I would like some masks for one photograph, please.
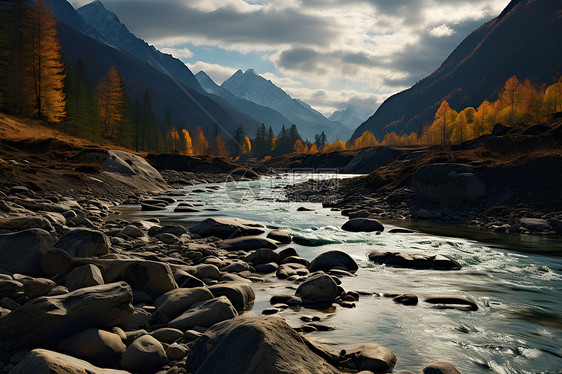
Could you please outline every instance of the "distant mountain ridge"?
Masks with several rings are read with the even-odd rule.
[[[239,98],[226,89],[216,84],[204,71],[200,71],[195,76],[202,88],[209,94],[216,95],[230,105],[260,122],[272,127],[277,133],[283,125],[289,126],[290,122],[288,119],[278,112],[272,109],[255,103],[251,101]]]
[[[293,123],[297,125],[299,131],[304,138],[313,139],[315,134],[320,134],[323,130],[331,141],[336,139],[343,140],[347,140],[351,134],[350,129],[337,122],[330,121],[320,113],[312,108],[307,104],[300,100],[291,98],[287,93],[270,81],[257,74],[253,69],[249,69],[245,72],[239,70],[221,84],[221,87],[227,90],[238,97],[275,110],[280,113]]]
[[[373,113],[373,111],[368,109],[364,108],[351,104],[349,104],[345,110],[335,111],[328,119],[339,122],[352,130],[354,130],[369,118]]]
[[[486,23],[466,37],[436,71],[410,88],[387,99],[369,119],[355,130],[352,139],[359,137],[366,130],[372,131],[379,139],[386,133],[394,131],[399,134],[415,132],[420,132],[425,125],[431,122],[442,100],[447,100],[452,108],[459,110],[470,106],[477,107],[484,99],[492,99],[509,77],[515,75],[521,80],[528,79],[535,84],[550,83],[557,72],[562,74],[562,15],[560,2],[555,0],[530,1],[526,0],[513,0],[498,17]]]
[[[217,102],[207,95],[199,92],[164,73],[138,58],[118,48],[107,41],[102,42],[91,37],[87,33],[79,30],[87,30],[88,26],[81,16],[73,10],[72,6],[65,0],[49,0],[53,5],[53,9],[66,9],[65,12],[54,12],[55,16],[59,21],[57,25],[58,35],[62,48],[63,57],[74,67],[78,60],[83,60],[89,73],[89,78],[95,85],[111,66],[115,66],[122,77],[124,84],[129,96],[143,100],[146,89],[150,92],[154,109],[158,118],[162,119],[167,108],[170,112],[175,125],[193,130],[199,125],[210,133],[215,130],[218,124],[222,134],[226,133],[233,134],[240,125],[249,133],[254,133],[260,124],[254,119],[222,103]],[[70,26],[65,22],[68,17],[75,25]]]
[[[204,92],[194,75],[184,63],[170,55],[161,52],[141,39],[132,34],[124,24],[120,22],[119,18],[105,7],[100,0],[96,0],[77,9],[77,12],[89,26],[93,27],[106,41],[115,46],[148,63],[158,70],[178,80],[185,85],[203,94]]]

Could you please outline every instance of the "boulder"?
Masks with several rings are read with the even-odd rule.
[[[258,235],[265,232],[264,225],[252,221],[231,217],[212,217],[206,219],[200,223],[195,225],[190,228],[190,231],[204,237],[215,236],[224,239],[247,235]]]
[[[531,231],[548,231],[553,230],[551,226],[547,221],[543,219],[533,218],[521,218],[520,221],[521,225],[525,228]]]
[[[360,371],[366,370],[376,374],[380,373],[382,374],[391,372],[396,364],[397,360],[396,356],[387,348],[375,343],[370,343],[366,344],[361,344],[349,349],[343,350],[341,351],[340,356],[341,363],[344,367],[355,370]]]
[[[353,218],[346,222],[342,227],[343,230],[353,232],[372,232],[377,231],[381,232],[384,231],[384,226],[378,221],[374,219],[368,218]]]
[[[255,298],[255,294],[250,284],[246,282],[227,282],[209,286],[209,290],[213,295],[215,297],[226,296],[238,311],[243,311],[251,309],[254,303]]]
[[[44,274],[41,264],[41,260],[44,254],[48,252],[52,247],[54,241],[48,232],[40,229],[29,229],[20,232],[8,234],[0,234],[0,269],[13,273],[19,273],[32,276],[40,276]]]
[[[384,264],[393,267],[417,269],[451,270],[459,270],[462,266],[456,261],[445,255],[433,255],[420,252],[403,252],[381,251],[374,251],[369,254],[369,260],[378,264]]]
[[[354,259],[346,253],[342,251],[338,250],[333,250],[322,253],[318,256],[310,263],[309,268],[309,272],[322,271],[328,271],[334,269],[347,271],[351,273],[355,273],[358,269],[358,266]]]
[[[272,230],[267,234],[267,238],[277,241],[282,244],[287,244],[291,243],[292,239],[290,234],[286,231],[282,230]]]
[[[55,243],[54,247],[61,249],[65,251],[74,257],[88,257],[101,256],[109,253],[110,241],[108,237],[102,231],[85,228],[78,228],[72,230],[63,236]]]
[[[10,373],[15,374],[50,374],[54,373],[75,374],[131,374],[127,371],[101,368],[95,366],[86,361],[60,353],[43,349],[34,349],[25,356]]]
[[[286,263],[279,266],[276,273],[277,278],[281,279],[285,279],[296,276],[305,276],[309,274],[309,272],[306,266],[301,264],[295,263]]]
[[[54,231],[53,227],[48,219],[44,217],[38,216],[34,217],[33,216],[29,217],[21,217],[4,219],[0,219],[0,229],[20,231],[22,230],[34,228],[42,229],[48,231]]]
[[[121,360],[121,367],[132,372],[139,373],[154,373],[167,362],[167,357],[164,348],[160,342],[150,335],[143,335],[135,340],[126,350],[123,354]]]
[[[336,374],[341,372],[326,361],[312,345],[281,319],[276,317],[242,317],[219,323],[208,330],[197,340],[191,350],[186,362],[187,372],[195,374],[211,373],[262,374]]]
[[[551,227],[558,235],[562,235],[562,221],[557,220],[553,219],[549,219],[547,222]]]
[[[133,311],[132,304],[132,289],[125,283],[121,282],[85,288],[61,295],[35,298],[10,313],[7,317],[0,319],[0,347],[9,350],[14,350],[37,346],[55,346],[63,339],[88,328],[106,328],[111,327],[127,319]]]
[[[338,295],[338,287],[332,277],[321,272],[308,277],[299,287],[296,292],[296,296],[301,298],[305,302],[317,302],[334,301]]]
[[[271,263],[256,265],[254,268],[257,273],[264,274],[268,274],[273,273],[277,271],[279,266],[275,262],[271,262]]]
[[[46,295],[54,288],[56,287],[56,283],[50,279],[42,278],[30,278],[22,281],[23,283],[23,291],[30,299],[33,298]]]
[[[144,291],[152,297],[155,298],[169,291],[178,287],[173,276],[170,266],[167,263],[155,261],[143,260],[99,260],[93,263],[99,266],[102,272],[103,278],[106,282],[125,281],[133,288]]]
[[[471,165],[447,163],[438,163],[434,164],[423,165],[417,168],[412,177],[412,185],[418,196],[428,201],[437,202],[444,200],[462,201],[467,200],[475,200],[483,197],[486,191],[486,186],[478,176],[474,174],[474,169]]]
[[[510,127],[505,126],[499,123],[496,123],[493,128],[492,133],[492,135],[497,136],[502,136],[506,134],[507,134],[510,129]]]
[[[227,297],[221,295],[220,297],[206,301],[186,311],[178,317],[171,321],[168,325],[168,327],[179,329],[183,331],[191,329],[196,326],[206,327],[210,327],[219,322],[229,319],[237,317],[238,313]]]
[[[137,227],[133,225],[128,225],[121,230],[121,234],[125,235],[132,238],[136,238],[143,237],[144,233]]]
[[[450,306],[458,306],[457,309],[463,309],[475,311],[478,310],[478,305],[474,301],[469,299],[465,297],[453,295],[429,295],[425,297],[424,302],[435,304],[438,304]]]
[[[213,298],[213,294],[206,288],[198,287],[196,288],[181,288],[172,290],[167,292],[156,299],[155,302],[156,309],[153,318],[153,320],[159,323],[166,323],[178,316],[190,308],[196,303],[197,303],[209,300]]]
[[[460,372],[451,364],[447,362],[437,362],[432,364],[425,367],[421,372],[423,374],[460,374]]]
[[[405,305],[417,305],[418,303],[418,298],[416,295],[412,294],[401,294],[403,295],[399,295],[392,298],[395,303],[397,303]]]
[[[86,360],[92,364],[104,367],[116,367],[120,360],[121,354],[125,352],[126,346],[118,335],[114,333],[98,329],[88,329],[71,336],[65,339],[58,344],[57,351],[75,357]]]
[[[161,328],[154,331],[149,334],[158,340],[158,341],[170,344],[177,340],[184,337],[184,333],[180,330],[166,327],[167,328]]]
[[[216,265],[208,264],[201,264],[196,266],[196,274],[199,279],[206,278],[217,280],[221,277],[222,273],[221,272]]]
[[[218,243],[218,247],[230,251],[236,251],[240,250],[247,251],[251,251],[259,249],[277,249],[277,242],[273,241],[273,240],[261,237],[242,237],[240,238],[227,239]]]
[[[163,233],[155,236],[156,238],[165,244],[171,245],[180,242],[180,239],[176,236],[172,234],[168,233]]]
[[[69,291],[73,291],[82,288],[104,284],[104,280],[101,273],[100,269],[96,266],[91,264],[87,264],[76,268],[69,273],[65,278],[65,285]]]
[[[280,255],[277,253],[268,249],[258,249],[250,254],[244,258],[244,261],[249,263],[254,266],[263,264],[267,264],[272,262],[276,263],[280,261]]]
[[[125,331],[132,331],[144,329],[148,328],[150,325],[150,321],[152,317],[152,313],[146,309],[140,307],[134,309],[133,314],[129,316],[126,320],[119,324],[118,327]]]
[[[545,124],[539,123],[530,126],[523,130],[521,134],[524,135],[538,135],[546,132],[552,129],[551,127]]]
[[[189,349],[185,346],[181,344],[176,343],[172,343],[166,350],[166,354],[169,360],[173,361],[177,361],[182,359],[186,357],[189,353]]]

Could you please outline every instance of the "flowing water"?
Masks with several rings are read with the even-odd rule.
[[[365,342],[376,342],[389,348],[399,358],[395,370],[406,369],[418,372],[427,364],[442,360],[451,362],[463,373],[562,373],[562,257],[535,254],[549,251],[561,253],[562,243],[557,239],[472,235],[460,229],[441,226],[426,227],[411,234],[388,233],[389,229],[406,225],[386,222],[383,234],[346,232],[340,229],[346,218],[317,203],[279,202],[284,198],[282,186],[305,181],[312,175],[294,174],[280,178],[265,178],[258,181],[185,187],[185,198],[203,204],[201,213],[173,213],[174,204],[163,212],[140,212],[138,206],[122,206],[121,211],[129,219],[157,217],[163,222],[190,225],[211,216],[224,215],[244,218],[264,223],[270,228],[282,228],[295,235],[317,240],[324,245],[312,247],[291,244],[301,256],[310,260],[322,252],[334,249],[343,250],[353,257],[360,266],[357,276],[342,279],[344,289],[368,292],[372,296],[363,296],[353,309],[337,308],[327,311],[302,310],[298,312],[290,309],[277,313],[294,326],[300,326],[299,315],[321,315],[324,323],[336,327],[334,331],[312,333],[307,335],[331,343],[337,349]],[[426,252],[450,256],[462,264],[461,271],[414,270],[391,268],[370,263],[367,256],[374,249]],[[266,282],[254,284],[257,298],[251,313],[258,314],[269,306],[268,299],[274,293],[294,293],[295,283],[280,281],[272,276]],[[452,309],[440,309],[421,301],[426,294],[450,294],[468,297],[477,302],[480,310],[471,312]],[[399,305],[377,293],[415,293],[421,300],[417,306]],[[315,174],[314,178],[320,181],[332,176]],[[314,210],[296,212],[301,205]]]

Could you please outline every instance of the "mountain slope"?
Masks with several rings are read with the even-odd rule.
[[[374,111],[367,109],[351,104],[344,110],[340,111],[335,111],[328,119],[332,121],[336,121],[340,123],[353,130],[354,130],[371,116]]]
[[[275,131],[279,131],[283,125],[288,126],[291,122],[281,114],[270,108],[260,105],[248,100],[241,99],[237,97],[224,88],[216,84],[204,71],[200,71],[195,76],[202,87],[208,94],[212,94],[220,97],[227,103],[242,112],[252,117],[258,121],[272,127]]]
[[[111,44],[148,63],[158,70],[178,80],[185,85],[199,92],[204,92],[190,70],[184,63],[168,54],[164,54],[131,33],[115,14],[106,9],[100,1],[96,0],[79,8],[77,12],[87,24],[93,28]]]
[[[199,126],[210,131],[217,123],[222,128],[222,132],[234,133],[235,129],[242,125],[248,133],[255,131],[259,125],[257,121],[225,105],[221,104],[173,79],[144,62],[125,52],[94,40],[62,22],[58,22],[57,27],[64,57],[73,67],[79,59],[84,60],[92,82],[96,84],[112,65],[116,67],[122,77],[129,96],[143,99],[146,89],[150,92],[155,112],[159,118],[163,117],[165,109],[169,109],[174,122],[179,126],[194,129]]]
[[[559,1],[551,0],[513,0],[501,14],[472,33],[461,43],[435,72],[409,89],[391,97],[384,102],[372,117],[362,124],[353,134],[353,138],[357,138],[366,130],[372,131],[377,137],[382,137],[385,133],[393,131],[400,133],[419,132],[423,126],[430,122],[442,100],[446,99],[452,108],[459,110],[469,106],[478,106],[484,99],[494,99],[494,95],[510,76],[517,75],[520,80],[529,79],[535,84],[549,83],[557,72],[562,72],[562,15]]]
[[[65,23],[73,28],[78,31],[89,36],[94,39],[101,42],[105,42],[105,38],[97,32],[97,30],[85,22],[79,14],[77,14],[75,10],[70,3],[65,0],[46,0],[45,3],[50,6],[56,19],[60,20],[64,20]]]
[[[347,140],[351,134],[350,130],[341,124],[336,122],[332,122],[303,102],[292,98],[281,89],[268,80],[260,76],[254,70],[250,69],[244,73],[240,69],[224,82],[221,86],[236,96],[273,109],[281,114],[298,126],[299,131],[304,138],[313,139],[314,135],[324,131],[330,140],[340,139],[341,140]]]

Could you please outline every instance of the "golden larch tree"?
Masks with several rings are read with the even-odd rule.
[[[208,154],[209,150],[209,144],[203,132],[202,128],[199,126],[196,128],[197,134],[193,142],[193,151],[194,155],[204,155]]]
[[[175,127],[172,127],[168,133],[166,135],[166,140],[168,144],[170,149],[173,151],[177,151],[180,143],[180,137]]]
[[[186,129],[182,129],[182,145],[181,147],[184,154],[188,156],[193,156],[193,150],[192,139],[188,130]]]
[[[246,136],[245,135],[242,149],[242,154],[247,154],[251,152],[252,148],[251,142],[249,138]]]
[[[302,144],[301,140],[297,139],[294,144],[293,149],[295,153],[299,154],[304,153],[305,149],[303,143]]]
[[[66,99],[63,90],[64,80],[66,75],[60,52],[60,44],[57,39],[56,20],[52,14],[51,7],[44,4],[44,0],[36,0],[28,10],[22,24],[23,46],[23,54],[26,61],[25,86],[26,95],[29,99],[30,114],[54,123],[62,121],[66,114]]]
[[[122,81],[117,69],[112,65],[105,76],[101,78],[96,89],[99,110],[103,125],[104,131],[104,137],[111,139],[113,138],[122,119],[122,109],[125,95]]]

